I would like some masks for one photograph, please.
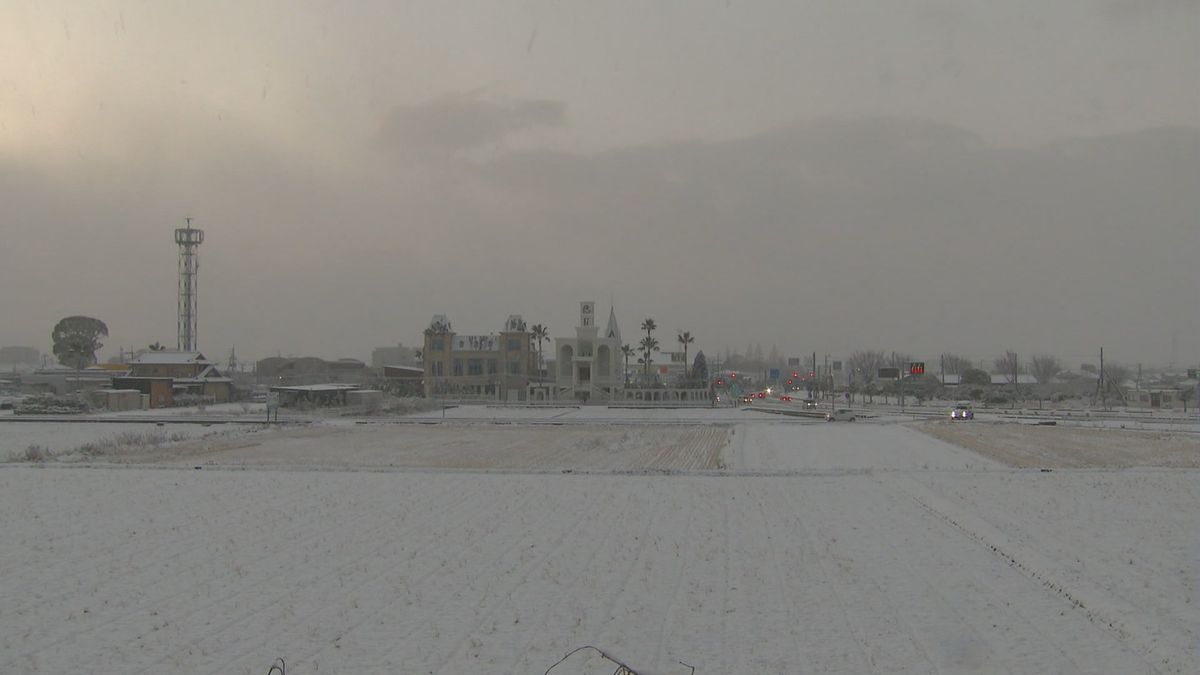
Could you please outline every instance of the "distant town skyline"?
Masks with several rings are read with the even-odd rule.
[[[495,330],[514,312],[566,335],[580,299],[613,302],[626,332],[647,316],[657,319],[663,344],[687,329],[707,354],[760,341],[788,354],[894,348],[928,357],[948,350],[982,360],[1011,349],[1083,362],[1102,347],[1119,362],[1184,365],[1200,360],[1200,86],[1200,4],[1178,0],[1067,0],[1055,3],[855,2],[522,3],[366,2],[333,8],[318,2],[139,4],[118,1],[13,3],[0,10],[0,235],[0,343],[48,350],[50,329],[64,315],[92,315],[110,326],[105,350],[176,342],[176,251],[171,233],[189,216],[208,236],[199,254],[198,349],[217,359],[234,347],[248,359],[285,353],[368,359],[373,347],[417,343],[431,316],[444,313],[469,333]]]

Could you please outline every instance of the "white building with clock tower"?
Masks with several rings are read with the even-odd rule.
[[[585,401],[613,400],[624,386],[624,357],[621,350],[622,342],[614,311],[610,306],[610,313],[603,331],[598,327],[594,301],[580,302],[580,319],[573,338],[555,338],[555,351],[557,363],[557,376],[556,380],[557,398]]]

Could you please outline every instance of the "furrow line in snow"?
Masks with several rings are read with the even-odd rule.
[[[617,612],[617,598],[631,576],[665,510],[655,508],[658,501],[655,490],[646,490],[646,484],[639,482],[629,487],[628,494],[618,497],[630,503],[630,511],[635,520],[641,518],[643,526],[637,535],[612,542],[613,534],[624,532],[611,527],[587,549],[570,582],[565,584],[556,577],[553,582],[560,590],[550,607],[542,614],[541,629],[529,635],[517,655],[504,669],[505,673],[533,673],[541,662],[530,664],[530,656],[535,655],[548,658],[586,643],[616,648],[619,644],[610,631],[613,625],[620,622]],[[598,600],[605,597],[605,605],[594,613],[606,630],[597,634],[589,633],[591,626],[584,626],[582,602]],[[637,542],[636,550],[630,551],[629,542]],[[628,514],[623,514],[620,524],[629,521]],[[611,584],[619,580],[620,587]],[[563,611],[569,607],[576,611]]]
[[[395,560],[406,555],[409,560],[416,560],[433,551],[444,560],[459,559],[459,554],[479,540],[461,541],[455,549],[445,533],[458,530],[479,519],[481,514],[494,514],[494,510],[480,504],[489,502],[488,496],[475,493],[472,499],[458,500],[449,512],[432,508],[409,522],[403,530],[383,539],[382,543],[342,564],[336,569],[296,589],[242,615],[238,621],[249,622],[246,628],[262,623],[252,618],[286,601],[311,609],[296,613],[290,612],[271,623],[273,633],[293,636],[307,628],[304,643],[309,649],[289,654],[289,662],[318,664],[317,655],[329,648],[339,649],[338,640],[388,609],[397,599],[388,593],[397,587],[397,583],[384,583],[388,578],[397,577],[407,587],[424,584],[431,577],[446,572],[445,568],[432,562],[412,581],[406,581],[413,571]],[[223,642],[223,652],[233,654],[227,662],[218,664],[210,672],[221,673],[259,648],[252,631],[237,629],[227,621],[218,632],[235,632],[245,646],[235,647]],[[348,588],[340,583],[335,590],[328,582],[336,575],[339,579],[348,574],[353,580]],[[536,498],[529,490],[514,507],[521,511]],[[390,555],[380,555],[381,551],[399,542],[408,552],[397,549]],[[340,621],[321,621],[320,616],[341,611]],[[500,537],[498,532],[485,528],[485,539]],[[429,528],[428,518],[436,518],[441,529]],[[346,614],[361,614],[346,625]],[[338,603],[353,596],[350,608]],[[375,538],[356,537],[355,542],[371,541]],[[421,535],[413,540],[409,538],[415,533]]]
[[[147,633],[155,631],[162,620],[157,612],[163,607],[169,607],[169,602],[190,593],[194,594],[196,587],[210,584],[228,577],[230,570],[226,569],[211,574],[198,582],[193,578],[182,588],[175,588],[160,596],[139,595],[145,584],[140,578],[134,581],[135,577],[117,576],[107,588],[108,595],[126,593],[138,596],[137,605],[115,616],[97,613],[92,624],[55,636],[54,632],[47,632],[51,639],[23,652],[15,658],[22,659],[70,641],[77,641],[85,634],[101,631],[112,631],[120,627],[133,617],[140,616],[141,623],[148,624]],[[171,575],[162,575],[163,582],[186,575],[192,570],[205,565],[214,558],[210,555],[201,557],[197,563],[176,571]],[[273,554],[266,553],[251,559],[247,564],[261,563]],[[308,541],[323,535],[319,532],[313,532],[301,540]],[[121,643],[127,643],[126,636],[116,636]],[[296,531],[306,531],[305,525],[298,524]],[[189,549],[193,551],[204,551],[203,545]],[[213,551],[211,543],[207,551]],[[125,586],[116,587],[119,582]],[[171,547],[162,547],[165,551]],[[242,550],[236,547],[232,550]]]
[[[192,527],[162,529],[143,532],[134,540],[128,541],[115,537],[105,538],[105,542],[113,542],[101,551],[75,557],[41,575],[53,580],[52,586],[58,594],[52,598],[38,596],[37,605],[64,601],[78,594],[79,589],[73,589],[63,584],[63,579],[77,579],[106,569],[109,573],[96,584],[94,593],[143,600],[145,590],[153,587],[160,581],[205,570],[208,557],[195,554],[227,546],[231,550],[241,550],[261,536],[261,532],[233,526],[253,501],[243,501],[238,505],[225,505],[217,511],[222,516],[215,522],[207,521],[208,515],[199,515],[204,520]],[[286,503],[278,512],[289,514],[287,530],[279,530],[274,522],[270,523],[272,536],[294,536],[309,531],[308,509],[295,509],[292,505],[301,499],[297,498]],[[170,536],[171,531],[183,533],[186,544],[167,547],[149,544]],[[5,583],[22,593],[30,582],[12,583],[6,579]],[[352,502],[336,513],[349,513],[356,507]],[[3,600],[13,602],[17,612],[21,606],[10,597]],[[219,545],[214,542],[217,532],[223,540]],[[177,561],[184,561],[182,566],[176,565]],[[136,585],[129,581],[136,577]]]
[[[926,510],[1008,562],[1011,566],[1042,586],[1046,591],[1054,593],[1066,600],[1073,609],[1143,655],[1145,665],[1156,673],[1171,672],[1183,673],[1192,672],[1189,665],[1181,664],[1158,648],[1165,633],[1152,616],[1137,611],[1127,603],[1098,588],[1086,588],[1083,581],[1073,584],[1065,584],[1053,573],[1054,563],[1034,550],[1023,547],[980,518],[959,510],[910,477],[894,474],[890,477],[893,485]],[[1179,636],[1169,640],[1175,646],[1188,642],[1186,637]],[[1184,646],[1180,653],[1188,654],[1188,647]],[[1148,622],[1152,626],[1141,626],[1139,622]]]
[[[684,510],[687,515],[687,520],[682,530],[684,534],[682,541],[682,555],[676,554],[680,559],[674,575],[674,588],[670,595],[670,600],[662,614],[662,621],[659,627],[653,662],[657,664],[663,663],[669,642],[668,636],[676,616],[680,611],[687,612],[687,608],[680,609],[680,604],[686,604],[684,597],[689,564],[693,559],[691,547],[695,540],[692,535],[693,527],[697,524],[694,492],[688,491]]]
[[[430,647],[442,639],[443,622],[448,622],[447,628],[459,632],[463,623],[461,614],[476,595],[476,583],[482,581],[486,586],[490,578],[499,574],[504,560],[517,555],[517,565],[522,562],[525,549],[538,547],[531,540],[542,541],[548,548],[558,532],[556,528],[546,526],[562,514],[557,505],[544,503],[533,506],[544,494],[538,489],[530,488],[519,502],[502,515],[488,512],[487,532],[484,538],[470,542],[464,551],[454,556],[459,566],[455,569],[441,569],[434,567],[411,586],[416,592],[415,606],[422,608],[416,617],[395,603],[390,603],[384,612],[400,612],[393,622],[381,621],[381,625],[393,625],[401,628],[385,635],[388,646],[367,668],[394,667],[393,656],[397,651],[411,650],[415,653],[401,658],[398,672],[429,671]],[[583,514],[589,513],[588,507],[601,497],[605,490],[598,489],[593,492],[585,492]],[[499,555],[492,555],[492,547],[484,545],[494,540],[507,544]],[[370,643],[367,635],[351,634],[348,644]],[[514,523],[527,514],[536,514],[534,521],[525,524]],[[422,664],[419,668],[413,664],[414,660]]]
[[[600,512],[584,507],[581,517],[570,526],[558,533],[558,541],[535,559],[522,562],[506,575],[504,584],[488,597],[488,592],[483,593],[466,634],[434,670],[435,674],[445,671],[458,658],[467,656],[476,629],[487,621],[507,603],[512,601],[513,595],[521,589],[531,572],[556,557],[578,537],[593,537],[592,528],[584,526],[596,520],[605,525],[600,539],[605,539],[622,521],[621,516],[629,510],[632,501],[625,499],[616,499],[610,494],[603,494],[604,498]],[[463,672],[459,669],[447,671],[454,674]],[[489,584],[486,590],[490,591],[493,584]]]
[[[800,508],[793,511],[800,514],[795,521],[800,534],[809,544],[809,548],[814,552],[813,558],[820,569],[821,583],[827,584],[837,609],[841,624],[845,627],[845,634],[849,636],[857,648],[862,660],[858,663],[850,664],[854,672],[871,672],[878,674],[882,672],[872,653],[871,644],[860,628],[856,626],[851,614],[849,601],[846,596],[846,582],[840,579],[839,574],[831,567],[828,559],[830,555],[829,548],[821,546],[819,540],[807,523],[807,517],[813,510]],[[794,499],[793,492],[788,490],[788,500]],[[860,613],[862,608],[856,608]]]
[[[137,661],[154,660],[140,667],[144,670],[182,659],[189,672],[200,671],[198,660],[214,650],[229,652],[238,641],[262,637],[251,630],[240,630],[234,638],[218,642],[219,649],[205,643],[231,630],[238,622],[268,610],[294,595],[321,586],[320,582],[328,579],[385,548],[389,542],[380,535],[396,525],[390,510],[368,510],[369,519],[354,518],[355,528],[337,527],[338,519],[324,518],[319,523],[307,523],[313,534],[298,541],[272,536],[265,544],[266,552],[251,561],[252,568],[215,598],[206,597],[206,602],[194,604],[181,614],[172,614],[175,631],[181,635],[179,641],[172,641],[172,652],[143,653]],[[319,539],[326,543],[326,552],[306,561],[290,554],[302,549],[309,543]],[[211,627],[207,621],[202,629],[194,625],[214,614],[222,619]],[[364,539],[377,545],[363,552],[352,543]],[[362,504],[356,499],[343,500],[356,512],[363,512]],[[276,593],[266,604],[257,604],[257,599],[270,593]],[[420,527],[416,518],[408,520],[406,528],[410,530]],[[360,550],[351,560],[346,561],[343,551]],[[270,565],[272,561],[286,555],[289,563]],[[209,585],[213,580],[198,581],[197,586]],[[421,504],[426,500],[412,499],[412,503]],[[464,503],[458,509],[469,514]],[[331,530],[338,538],[327,539]],[[294,575],[294,570],[303,570],[305,574]],[[149,635],[143,632],[138,639]]]

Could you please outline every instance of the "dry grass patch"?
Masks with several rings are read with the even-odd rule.
[[[916,428],[941,440],[958,445],[1013,467],[1082,468],[1163,467],[1200,468],[1200,436],[1183,432],[1148,431],[1060,426],[1045,426],[1004,423],[934,421],[920,424]]]

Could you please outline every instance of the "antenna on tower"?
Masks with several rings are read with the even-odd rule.
[[[178,326],[178,337],[177,348],[182,351],[195,351],[197,342],[197,299],[198,247],[203,243],[204,231],[191,226],[192,217],[185,217],[186,228],[175,229],[175,241],[179,247]]]

